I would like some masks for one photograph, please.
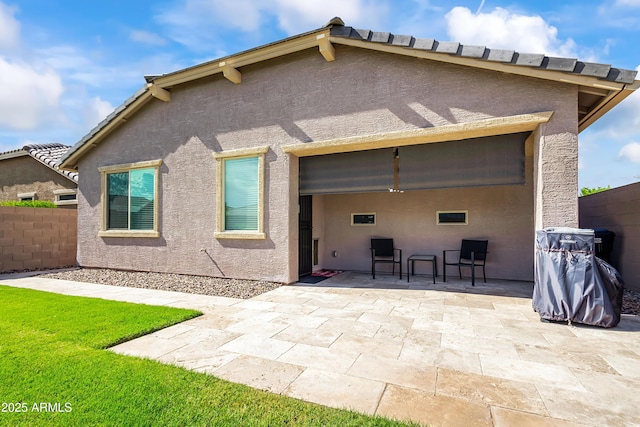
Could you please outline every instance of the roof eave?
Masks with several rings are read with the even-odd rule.
[[[123,108],[112,113],[112,117],[108,117],[68,151],[59,163],[59,168],[68,171],[76,171],[80,158],[143,106],[154,96],[151,89],[157,88],[164,89],[213,75],[222,73],[230,80],[234,81],[232,77],[227,77],[229,70],[233,71],[240,67],[279,57],[288,54],[312,48],[319,48],[320,52],[328,61],[333,60],[330,52],[323,51],[323,43],[329,39],[331,25],[233,55],[161,76],[154,76],[139,94],[133,95],[135,99]]]
[[[594,77],[578,75],[559,71],[530,67],[495,61],[490,61],[476,58],[445,54],[438,52],[409,48],[401,46],[347,38],[332,35],[329,39],[332,43],[397,54],[436,61],[513,74],[549,80],[610,90],[620,90],[624,88],[625,84],[611,81],[603,80]]]
[[[625,85],[621,90],[610,92],[610,95],[602,99],[600,103],[591,109],[590,113],[585,116],[579,123],[579,131],[580,133],[620,103],[640,87],[640,80],[636,80],[633,84]]]
[[[0,160],[4,160],[14,158],[25,156],[28,156],[28,153],[24,150],[13,150],[4,153],[0,153]]]
[[[38,163],[43,165],[57,173],[70,181],[75,184],[77,184],[78,183],[77,178],[77,174],[74,174],[76,178],[72,178],[63,172],[65,171],[60,168],[50,164],[32,155],[28,155],[30,157],[37,161]],[[66,171],[69,172],[77,172],[74,170],[72,171]]]
[[[636,80],[630,84],[621,83],[602,79],[592,76],[574,74],[560,71],[517,65],[507,62],[490,61],[471,57],[467,57],[426,50],[410,48],[403,46],[384,43],[375,43],[367,40],[347,38],[340,36],[331,36],[329,39],[331,43],[395,54],[471,67],[517,75],[548,80],[591,88],[608,93],[589,112],[586,116],[579,121],[579,131],[584,130],[640,87],[640,81]]]
[[[304,50],[319,47],[321,40],[330,36],[330,28],[322,28],[316,30],[282,40],[232,55],[172,73],[153,78],[153,84],[162,88],[169,88],[184,83],[217,74],[224,73],[225,68],[231,67],[235,69]]]
[[[217,74],[223,74],[225,78],[236,84],[241,83],[242,73],[238,68],[316,47],[325,59],[332,62],[335,58],[334,44],[343,45],[472,67],[593,88],[602,92],[602,97],[579,121],[579,129],[583,130],[637,89],[640,81],[633,82],[633,76],[623,75],[618,81],[593,77],[598,73],[589,75],[566,72],[567,64],[575,66],[576,60],[523,54],[517,63],[504,62],[499,50],[494,57],[482,58],[477,56],[480,50],[470,45],[458,55],[459,43],[441,42],[438,51],[406,44],[416,40],[407,36],[390,36],[386,33],[373,33],[371,40],[351,37],[354,30],[333,19],[327,26],[199,65],[160,76],[146,76],[147,84],[126,101],[65,154],[59,162],[60,170],[76,171],[80,158],[154,97],[169,103],[171,93],[166,90],[178,85]],[[537,67],[532,65],[543,60],[553,62],[554,69]],[[599,67],[598,72],[610,69],[599,64],[591,64]]]
[[[149,87],[145,86],[134,96],[132,101],[118,112],[117,108],[110,119],[109,117],[99,124],[87,135],[70,149],[61,159],[58,166],[61,170],[70,171],[77,171],[78,162],[81,157],[94,147],[105,137],[113,131],[120,125],[126,122],[130,116],[136,112],[150,100],[153,98]]]

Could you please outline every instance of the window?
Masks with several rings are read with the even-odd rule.
[[[464,210],[465,211],[437,211],[437,225],[468,225],[468,211]]]
[[[363,225],[367,225],[376,226],[376,216],[375,212],[371,213],[351,213],[351,225],[354,226]]]
[[[57,205],[77,205],[77,190],[71,189],[61,189],[59,190],[54,190],[53,193],[55,197],[54,203]]]
[[[217,164],[217,224],[215,234],[215,238],[244,239],[265,239],[264,226],[264,158],[269,146],[249,149],[232,150],[213,154]]]
[[[102,218],[100,236],[105,237],[159,237],[158,226],[158,173],[162,160],[155,160],[122,165],[104,167],[100,168],[102,185]]]
[[[37,199],[36,194],[35,192],[32,192],[28,193],[19,193],[17,194],[19,201],[32,201]]]

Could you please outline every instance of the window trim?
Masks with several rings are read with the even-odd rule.
[[[101,194],[100,201],[102,206],[101,211],[101,217],[100,230],[98,234],[99,237],[121,237],[160,238],[160,232],[158,231],[159,221],[159,169],[162,164],[162,159],[144,161],[132,163],[99,167],[98,169],[101,175]],[[154,168],[154,230],[109,230],[107,227],[108,210],[107,195],[107,175],[112,173],[127,172],[137,169],[145,169],[148,168]]]
[[[216,162],[216,199],[217,203],[216,212],[216,227],[214,233],[215,239],[247,239],[262,240],[266,239],[266,234],[264,231],[264,189],[265,155],[269,149],[269,145],[251,148],[241,149],[213,153],[213,157]],[[225,230],[225,217],[224,213],[225,199],[224,190],[225,160],[258,157],[258,230]]]
[[[20,201],[33,201],[37,200],[37,193],[35,192],[29,192],[25,193],[18,193],[17,196]]]
[[[59,189],[53,191],[55,199],[54,201],[55,205],[78,205],[77,194],[77,189]],[[77,197],[72,200],[60,200],[60,196],[64,195],[74,195]]]
[[[468,210],[447,210],[445,211],[436,211],[436,221],[437,225],[444,225],[448,226],[451,225],[455,226],[468,225],[469,217]],[[465,218],[464,222],[440,222],[440,214],[464,214],[464,218]]]
[[[351,213],[351,226],[375,226],[377,225],[377,221],[376,212],[357,212],[355,213]],[[373,223],[369,223],[357,222],[355,216],[373,216]]]

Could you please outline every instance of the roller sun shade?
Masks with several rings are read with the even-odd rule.
[[[301,195],[320,194],[334,194],[356,192],[363,192],[386,191],[393,187],[394,177],[393,163],[394,149],[383,149],[300,158],[300,187],[299,191]]]
[[[436,143],[398,147],[397,170],[394,165],[395,148],[390,148],[300,158],[300,194],[334,194],[356,192],[370,192],[396,190],[410,190],[501,185],[521,185],[525,183],[525,142],[530,132]]]
[[[525,141],[530,133],[518,133],[457,141],[409,146],[399,148],[399,181],[401,190],[431,189],[442,188],[503,185],[517,185],[525,183]]]

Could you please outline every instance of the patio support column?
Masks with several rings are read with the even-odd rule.
[[[536,231],[547,227],[578,227],[579,223],[578,214],[578,152],[577,124],[574,118],[562,117],[557,112],[550,121],[539,126],[534,133],[534,197],[535,215],[534,222]]]
[[[299,224],[298,226],[299,212],[299,158],[293,154],[282,154],[287,160],[289,170],[288,191],[288,255],[287,260],[283,261],[287,264],[287,271],[288,277],[286,283],[296,282],[298,279]]]

